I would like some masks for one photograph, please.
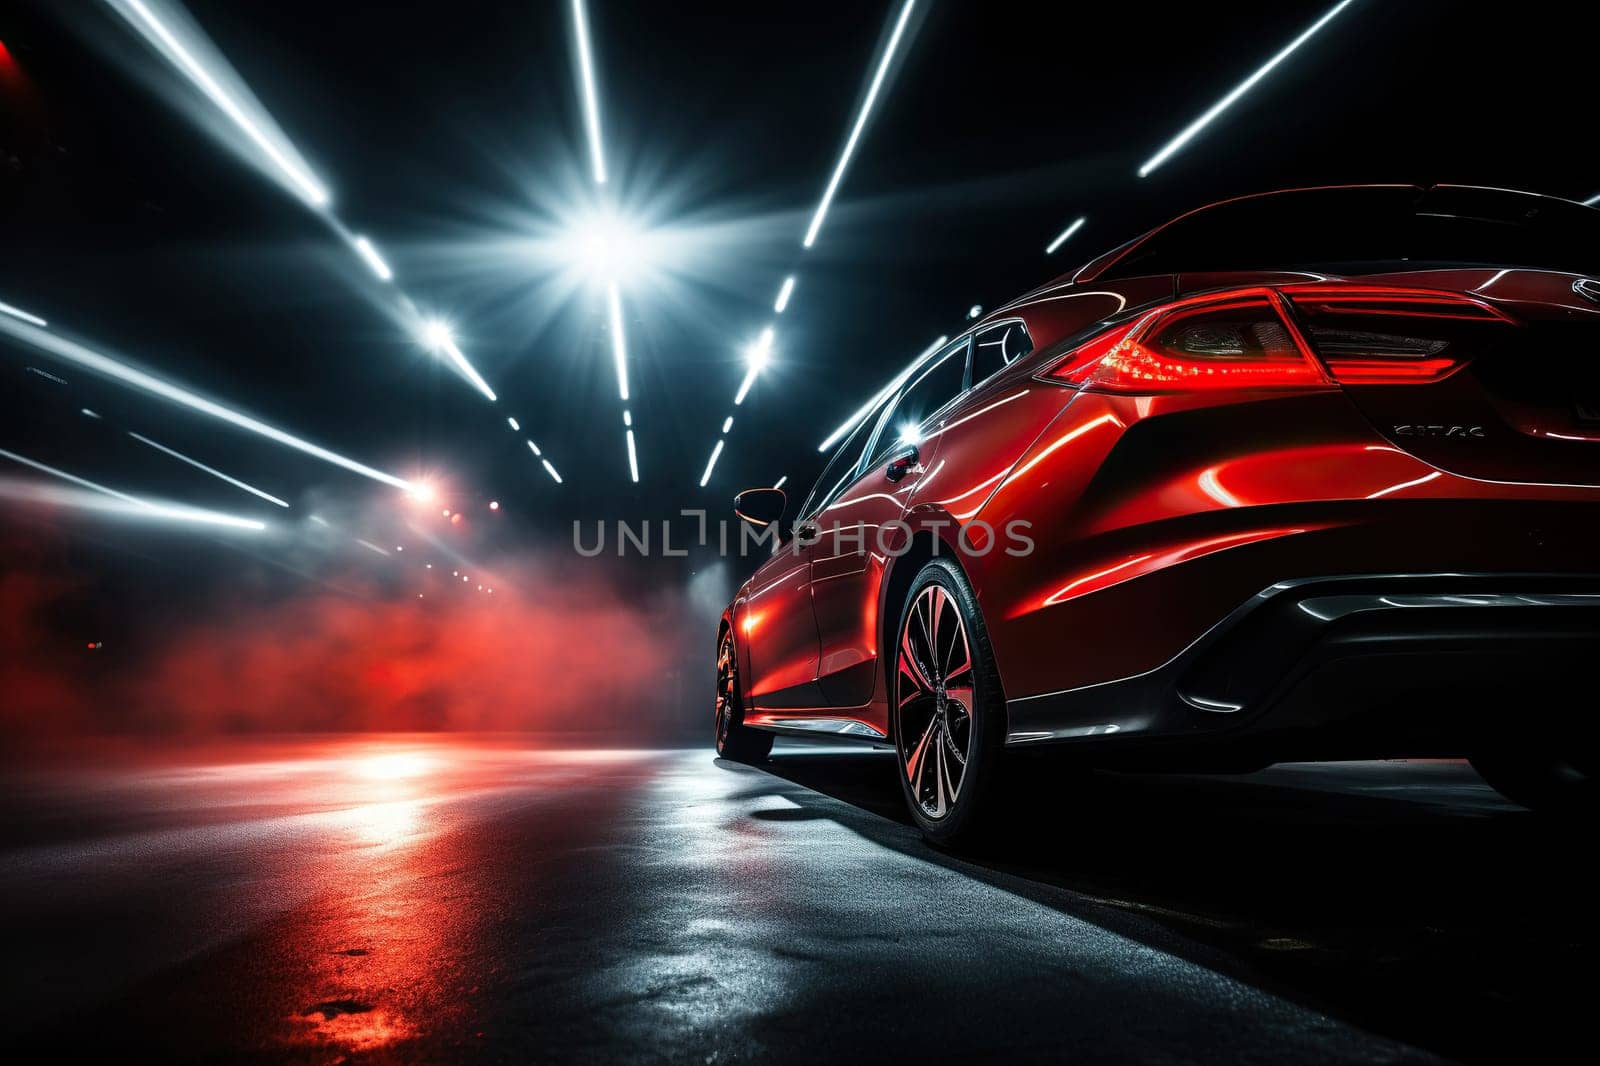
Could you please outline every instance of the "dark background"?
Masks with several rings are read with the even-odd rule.
[[[332,191],[340,219],[377,240],[407,293],[455,320],[462,347],[502,397],[490,405],[373,308],[371,278],[306,206],[211,141],[167,102],[196,96],[101,3],[4,3],[0,17],[0,299],[323,445],[389,471],[438,475],[470,522],[439,534],[483,557],[561,559],[551,582],[586,567],[608,588],[686,591],[707,559],[583,563],[570,553],[572,519],[669,517],[682,508],[724,509],[734,490],[785,476],[801,491],[817,473],[821,438],[938,334],[960,330],[969,304],[994,306],[1180,211],[1226,195],[1301,184],[1391,180],[1499,185],[1582,199],[1600,192],[1593,157],[1595,4],[1358,1],[1148,179],[1137,166],[1328,8],[1326,3],[1060,5],[924,2],[814,250],[799,242],[840,149],[897,4],[591,4],[611,194],[667,225],[693,227],[705,240],[693,270],[626,298],[641,485],[630,484],[603,305],[594,290],[563,290],[538,263],[521,270],[496,244],[549,225],[552,211],[591,192],[564,3],[189,2],[189,10]],[[0,445],[120,488],[294,525],[319,508],[348,515],[351,532],[386,538],[393,491],[0,342]],[[256,541],[27,514],[3,503],[6,567],[72,574],[78,594],[47,597],[48,631],[75,650],[107,628],[129,642],[227,591],[253,599],[290,597],[351,569],[394,596],[417,576],[394,560],[280,536]],[[767,324],[780,280],[800,276],[768,370],[743,406],[709,487],[697,482],[743,372],[742,349]],[[134,428],[292,501],[282,513],[128,440]],[[514,414],[565,475],[556,486],[503,421]],[[1044,245],[1078,214],[1089,223],[1053,258]],[[712,601],[754,563],[734,563],[715,573]],[[32,364],[71,380],[65,388],[24,370]]]

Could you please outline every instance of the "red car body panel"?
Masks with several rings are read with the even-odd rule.
[[[1107,271],[1141,244],[1136,241],[1063,282],[1052,283],[985,317],[973,332],[1014,317],[1025,323],[1036,350],[966,393],[927,424],[915,476],[891,483],[881,463],[862,472],[816,520],[862,528],[865,553],[820,545],[781,551],[759,568],[726,615],[742,639],[747,724],[881,737],[889,731],[881,646],[902,608],[890,595],[897,569],[923,561],[877,550],[877,531],[898,520],[956,554],[977,594],[1007,699],[1012,742],[1172,730],[1172,722],[1135,701],[1119,709],[1088,702],[1080,719],[1056,707],[1048,723],[1033,723],[1030,700],[1144,676],[1169,664],[1264,589],[1336,575],[1600,575],[1600,423],[1563,394],[1559,370],[1548,385],[1536,381],[1544,360],[1600,359],[1600,306],[1576,287],[1582,275],[1524,268],[1407,269],[1337,277],[1301,271],[1210,272],[1103,280]],[[1433,380],[1393,384],[1320,384],[1292,390],[1243,387],[1141,394],[1064,387],[1049,371],[1102,322],[1199,294],[1260,288],[1297,309],[1335,321],[1349,299],[1418,300],[1424,335],[1443,297],[1458,302],[1474,330],[1495,331],[1495,354]],[[1004,551],[1018,522],[1033,546],[1025,559]],[[1394,317],[1410,314],[1402,302],[1385,305]]]

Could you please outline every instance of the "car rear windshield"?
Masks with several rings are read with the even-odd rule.
[[[1589,274],[1600,272],[1600,210],[1533,194],[1446,186],[1431,188],[1392,186],[1291,191],[1221,203],[1181,218],[1143,239],[1099,276],[1106,279],[1157,274],[1251,270],[1305,270],[1355,273],[1377,269],[1461,266],[1525,267]]]

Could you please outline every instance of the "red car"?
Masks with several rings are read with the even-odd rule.
[[[892,744],[912,817],[930,839],[952,843],[991,815],[993,785],[1011,753],[1040,747],[1097,766],[1243,771],[1286,760],[1465,755],[1505,795],[1526,805],[1585,809],[1593,804],[1600,616],[1600,212],[1572,202],[1502,189],[1392,185],[1290,190],[1226,201],[1183,215],[990,314],[957,340],[930,355],[840,445],[798,509],[774,488],[741,492],[735,509],[778,543],[723,615],[718,640],[716,748],[729,758],[763,759],[778,733],[829,734]]]

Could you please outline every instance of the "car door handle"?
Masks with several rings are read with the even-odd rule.
[[[896,483],[903,479],[920,458],[919,448],[915,445],[907,445],[891,457],[885,469],[885,476],[888,481]]]

